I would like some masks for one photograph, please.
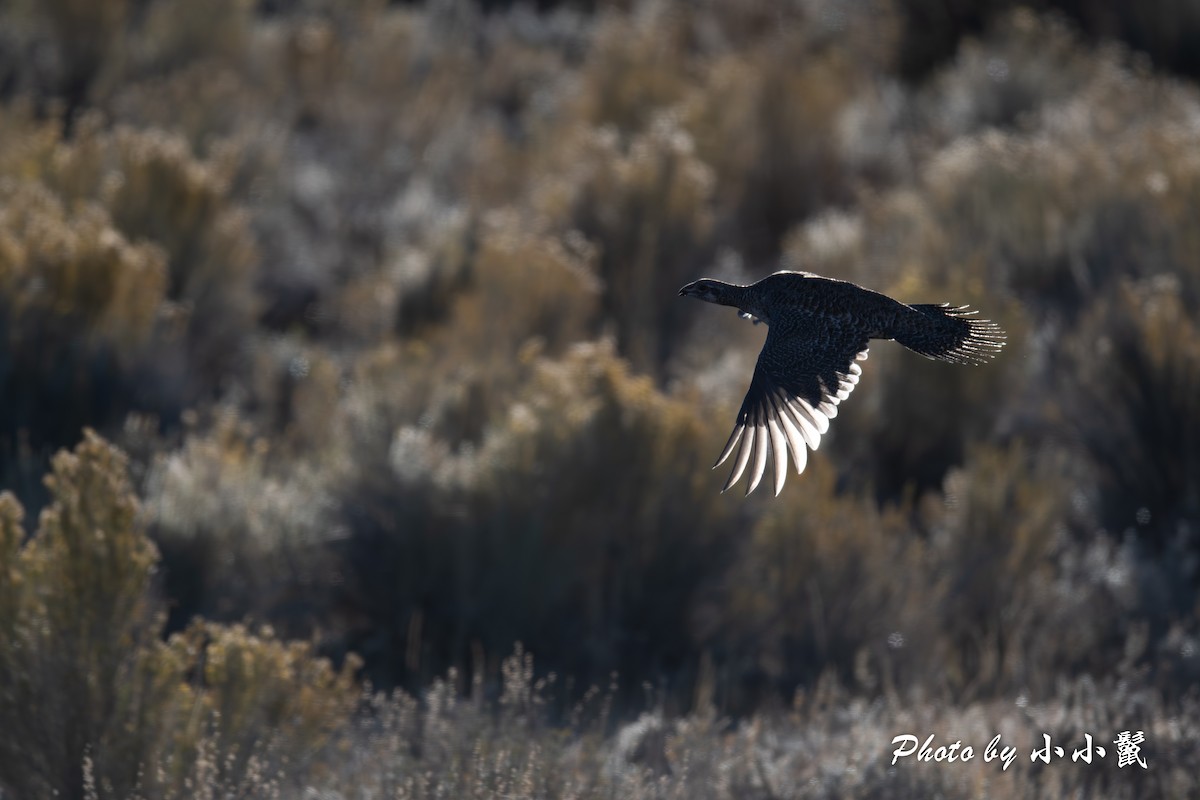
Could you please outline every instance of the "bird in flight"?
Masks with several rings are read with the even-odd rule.
[[[1005,333],[993,322],[974,318],[968,307],[943,304],[904,304],[858,285],[805,272],[780,271],[746,287],[706,278],[685,285],[678,294],[736,308],[742,318],[767,324],[769,329],[733,431],[714,469],[737,450],[734,466],[722,492],[731,488],[751,465],[746,495],[756,489],[764,475],[768,450],[773,454],[775,496],[779,495],[785,482],[789,448],[799,475],[807,463],[807,447],[816,450],[838,408],[859,382],[870,339],[891,339],[928,358],[956,364],[980,364],[994,357],[1005,344]]]

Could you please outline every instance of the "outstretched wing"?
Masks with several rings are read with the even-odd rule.
[[[765,472],[768,450],[773,454],[775,496],[780,493],[786,477],[787,452],[790,448],[798,475],[807,463],[807,447],[815,451],[832,418],[836,417],[838,404],[849,396],[861,377],[861,368],[857,362],[866,360],[868,351],[868,332],[847,319],[804,315],[790,320],[787,325],[772,325],[756,365],[750,387],[743,401],[733,433],[714,467],[719,466],[737,449],[733,470],[722,492],[728,490],[751,465],[747,495],[757,487]]]

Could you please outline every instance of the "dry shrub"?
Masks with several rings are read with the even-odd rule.
[[[0,497],[0,668],[8,678],[0,689],[0,711],[6,723],[0,737],[0,786],[20,796],[177,797],[198,784],[248,787],[279,779],[281,768],[296,776],[311,770],[358,700],[352,658],[340,672],[314,656],[310,645],[280,643],[268,632],[256,637],[241,629],[199,624],[165,642],[161,641],[162,605],[150,588],[159,554],[137,525],[138,506],[128,482],[124,455],[89,431],[76,451],[55,456],[53,476],[47,479],[54,501],[41,515],[38,532],[22,547],[21,507],[7,492]]]
[[[990,133],[977,141],[955,145],[932,164],[929,190],[937,211],[945,214],[950,226],[942,264],[988,262],[994,284],[1009,286],[1036,311],[1075,313],[1090,294],[1103,288],[1120,275],[1149,274],[1160,267],[1168,239],[1160,234],[1160,222],[1146,207],[1134,202],[1106,147],[1082,148],[1041,138],[1006,137]]]
[[[133,83],[197,64],[244,63],[246,55],[254,50],[249,44],[252,4],[243,0],[222,0],[216,3],[199,0],[159,0],[150,3],[118,0],[90,3],[70,0],[16,1],[6,21],[17,28],[16,42],[35,48],[40,63],[27,63],[15,70],[14,79],[37,93],[65,98],[72,113],[91,107],[107,108],[114,96]]]
[[[615,668],[635,675],[660,670],[665,677],[681,666],[688,647],[687,610],[692,598],[722,561],[729,510],[712,491],[715,481],[701,466],[718,445],[686,403],[663,397],[603,346],[581,345],[561,359],[531,363],[528,383],[485,431],[478,445],[458,445],[435,436],[436,424],[399,428],[392,439],[389,475],[364,470],[342,498],[352,537],[343,550],[356,611],[372,622],[367,630],[392,630],[389,640],[364,642],[376,662],[412,674],[422,653],[433,661],[418,664],[426,676],[446,663],[466,662],[472,641],[492,655],[518,639],[546,653],[561,670],[585,681]]]
[[[188,310],[190,350],[198,370],[211,374],[228,365],[229,356],[254,320],[257,303],[254,294],[254,271],[258,261],[254,240],[244,213],[230,203],[227,185],[229,164],[217,159],[202,163],[193,158],[185,141],[174,137],[118,129],[108,143],[110,159],[121,179],[110,201],[115,222],[129,235],[154,241],[167,251],[170,265],[170,297]]]
[[[362,696],[355,676],[360,662],[351,655],[338,670],[327,660],[317,656],[311,643],[280,641],[269,627],[253,634],[241,625],[227,626],[198,622],[166,641],[165,648],[195,684],[188,693],[189,709],[199,724],[182,755],[195,757],[191,770],[210,769],[212,783],[241,784],[246,792],[263,775],[286,786],[301,778],[327,771],[342,744],[341,736]],[[182,766],[188,762],[178,756],[170,766]],[[213,763],[200,763],[206,749]]]
[[[505,562],[518,567],[509,577],[514,600],[527,605],[532,619],[545,618],[543,630],[574,628],[583,675],[616,666],[629,675],[678,668],[688,647],[687,609],[728,548],[729,507],[711,492],[715,480],[703,467],[717,442],[688,403],[660,396],[646,378],[634,377],[605,347],[581,346],[561,361],[541,363],[502,423],[491,430],[480,448],[479,461],[490,468],[478,477],[485,510],[483,526]],[[521,572],[536,566],[542,598],[523,593]],[[533,647],[533,639],[512,631],[525,641]],[[572,652],[562,653],[570,665]]]
[[[269,102],[263,91],[249,80],[248,76],[226,64],[202,61],[165,74],[150,75],[135,83],[121,83],[113,88],[113,95],[106,105],[113,117],[136,129],[156,129],[184,137],[196,153],[205,153],[209,147],[220,146],[232,138],[255,153],[242,159],[243,164],[253,160],[257,173],[266,173],[276,155],[269,134],[263,129],[269,126],[265,109]],[[264,180],[255,184],[261,193],[264,188]]]
[[[1181,296],[1180,282],[1173,276],[1164,275],[1141,283],[1123,283],[1113,295],[1095,305],[1072,337],[1068,353],[1073,369],[1064,371],[1064,416],[1099,473],[1098,491],[1104,505],[1104,519],[1117,531],[1136,524],[1151,541],[1162,547],[1173,538],[1179,525],[1187,526],[1200,515],[1200,413],[1200,350],[1197,346],[1197,325]]]
[[[225,366],[240,337],[245,336],[258,310],[253,278],[259,258],[246,214],[229,196],[229,183],[239,162],[235,149],[219,149],[207,160],[197,160],[185,139],[156,131],[138,131],[121,125],[109,131],[99,116],[85,116],[70,141],[53,136],[53,128],[43,127],[35,133],[37,146],[27,155],[20,151],[11,169],[34,169],[38,179],[67,202],[92,201],[105,207],[119,231],[131,239],[151,241],[166,250],[169,270],[167,297],[185,312],[187,352],[210,380]]]
[[[132,379],[151,349],[151,338],[159,328],[167,282],[164,252],[149,243],[131,243],[114,225],[104,209],[94,204],[81,205],[71,214],[53,194],[35,183],[10,183],[0,186],[0,348],[0,432],[6,473],[19,468],[21,449],[28,448],[39,473],[50,448],[75,436],[82,425],[111,422],[123,415],[136,389]],[[21,495],[27,501],[40,496],[36,489]]]
[[[129,0],[102,0],[98,2],[83,0],[49,0],[34,6],[54,33],[47,38],[57,64],[56,89],[64,95],[72,105],[78,107],[85,103],[94,83],[103,72],[114,53],[119,53],[130,8]]]
[[[976,446],[965,466],[947,475],[943,496],[932,493],[915,506],[878,509],[866,497],[835,493],[832,468],[811,464],[802,487],[759,515],[718,595],[700,605],[697,620],[701,641],[715,648],[724,678],[715,687],[732,709],[751,708],[798,685],[809,686],[826,671],[861,693],[907,696],[910,691],[934,692],[944,702],[993,696],[1021,690],[1053,695],[1057,675],[1104,671],[1109,663],[1132,669],[1144,655],[1145,640],[1120,625],[1137,606],[1133,554],[1088,526],[1088,516],[1075,507],[1086,475],[1073,475],[1061,451],[1033,453],[1018,443],[1005,449]],[[938,687],[929,686],[922,676],[940,674]]]
[[[577,229],[597,248],[597,272],[604,285],[603,313],[614,325],[619,349],[638,369],[659,373],[665,365],[677,329],[682,326],[682,311],[677,299],[678,288],[691,278],[711,247],[713,185],[711,171],[696,155],[693,140],[675,117],[670,114],[657,117],[646,130],[632,137],[627,148],[613,129],[602,129],[577,137],[562,153],[571,165],[568,179],[543,185],[534,201],[565,229]]]
[[[210,386],[228,366],[238,338],[245,336],[256,312],[254,273],[257,256],[247,219],[229,198],[228,181],[237,161],[233,152],[223,152],[204,162],[193,157],[184,140],[155,131],[140,131],[123,127],[107,130],[98,114],[81,118],[71,139],[65,139],[54,123],[35,123],[17,116],[10,121],[18,134],[0,148],[0,168],[6,174],[38,181],[67,205],[86,203],[98,205],[125,239],[152,243],[166,252],[167,274],[166,296],[185,330],[185,353],[193,359],[197,382],[203,377]],[[160,332],[169,337],[174,331],[168,326]]]
[[[146,242],[131,243],[115,226],[102,207],[92,204],[79,207],[77,214],[70,214],[59,199],[37,183],[8,183],[2,188],[0,226],[3,231],[0,282],[11,346],[18,350],[41,346],[53,352],[56,340],[74,328],[86,344],[99,348],[106,345],[123,354],[135,353],[149,338],[166,291],[165,259],[162,250]]]
[[[1188,132],[1198,104],[1192,93],[1130,70],[1117,54],[1079,56],[1092,68],[1062,71],[1072,90],[1063,101],[1035,104],[1020,132],[989,131],[957,139],[931,156],[915,184],[862,200],[853,212],[828,212],[798,228],[788,237],[787,260],[791,265],[878,287],[905,301],[967,301],[1008,330],[1009,346],[987,370],[946,370],[885,345],[873,347],[868,380],[845,407],[845,422],[835,427],[834,452],[851,454],[842,465],[855,482],[868,475],[881,498],[897,498],[910,481],[920,489],[935,487],[972,439],[1013,430],[1044,431],[1051,422],[1036,389],[1066,369],[1056,344],[1064,328],[1125,277],[1144,277],[1175,270],[1185,299],[1195,298],[1197,241],[1182,212],[1196,193],[1194,134]],[[1002,58],[1009,47],[1032,48],[1048,36],[1057,45],[1041,47],[1050,56],[1068,58],[1070,38],[1056,27],[1018,15],[1011,25],[981,45],[988,58]],[[964,61],[944,76],[946,81],[971,68]]]
[[[595,333],[600,317],[598,297],[600,286],[596,276],[597,250],[579,236],[541,236],[526,232],[516,217],[498,213],[489,219],[469,266],[469,290],[460,294],[452,304],[448,324],[427,337],[435,347],[451,347],[488,365],[504,355],[511,356],[517,349],[534,339],[555,354]]]
[[[1097,514],[1104,527],[1123,536],[1138,557],[1136,578],[1140,596],[1139,613],[1151,622],[1155,638],[1180,624],[1188,631],[1195,613],[1197,563],[1192,556],[1198,536],[1200,463],[1200,407],[1200,350],[1197,346],[1197,322],[1184,300],[1179,279],[1166,275],[1145,281],[1125,283],[1089,311],[1071,337],[1060,380],[1063,419],[1095,477]]]
[[[987,128],[1030,124],[1032,115],[1073,99],[1076,94],[1095,78],[1097,72],[1117,63],[1118,55],[1113,50],[1097,52],[1080,47],[1076,32],[1062,20],[1048,16],[1039,16],[1023,8],[1001,16],[992,24],[983,40],[967,39],[962,42],[952,63],[943,68],[926,83],[914,100],[919,113],[925,116],[929,130],[942,142]]]
[[[163,75],[197,62],[209,62],[208,69],[221,62],[237,64],[248,54],[253,20],[253,3],[248,0],[160,0],[147,5],[136,35],[132,38],[139,46],[132,52],[122,54],[122,83],[132,83],[144,75]]]
[[[1195,751],[1189,688],[1200,669],[1194,590],[1193,307],[1200,301],[1195,89],[1150,76],[1115,50],[1086,51],[1060,24],[1018,13],[924,85],[905,85],[891,70],[898,14],[892,3],[649,3],[588,13],[481,10],[458,0],[410,8],[381,3],[162,0],[98,34],[85,91],[112,117],[62,117],[49,93],[0,110],[1,237],[4,403],[43,415],[0,443],[0,476],[26,480],[41,454],[91,420],[115,428],[132,408],[173,415],[200,404],[178,446],[147,416],[134,416],[126,438],[145,449],[147,518],[162,545],[177,627],[198,610],[224,618],[263,617],[288,633],[317,627],[329,652],[362,649],[380,683],[430,687],[421,697],[372,698],[358,740],[340,739],[354,687],[305,648],[200,622],[163,644],[153,594],[112,626],[142,640],[119,653],[78,635],[131,679],[72,692],[115,733],[68,759],[54,738],[71,712],[39,681],[97,674],[63,622],[29,646],[36,602],[17,541],[17,507],[4,500],[3,648],[5,716],[30,735],[5,738],[4,793],[36,796],[63,786],[22,770],[54,759],[94,796],[282,795],[738,797],[996,795],[1187,794]],[[971,302],[1010,331],[1011,345],[988,369],[954,369],[879,344],[821,451],[778,500],[721,496],[708,464],[719,449],[764,331],[677,299],[678,286],[714,268],[732,279],[761,276],[782,244],[793,266],[858,281],[912,302]],[[1076,770],[888,769],[886,743],[909,726],[1022,736],[1138,722],[1154,734],[1157,784],[1119,783]],[[0,51],[0,92],[60,85],[68,55],[32,2],[0,9],[0,43],[29,58]],[[614,704],[642,693],[656,708],[609,739]],[[525,656],[499,662],[520,637],[561,677],[544,686]],[[589,693],[589,711],[563,705],[618,668],[623,689]],[[1178,288],[1121,288],[1123,280],[1175,273]],[[801,685],[793,710],[753,717],[756,701],[773,706]],[[473,676],[430,683],[447,665],[471,663]],[[126,531],[125,576],[145,542]],[[748,716],[720,721],[711,698]],[[63,713],[31,716],[35,695]]]
[[[408,334],[410,318],[422,325],[441,314],[457,286],[464,255],[450,251],[470,245],[463,198],[478,184],[490,183],[492,173],[508,174],[511,164],[500,158],[495,165],[477,158],[477,142],[491,125],[488,114],[477,108],[473,77],[497,71],[450,29],[441,29],[430,16],[399,8],[385,14],[372,2],[353,7],[338,4],[254,26],[249,34],[253,58],[224,69],[188,103],[187,129],[227,131],[255,161],[238,175],[237,191],[251,210],[263,257],[259,280],[269,304],[263,321],[274,330],[305,329],[373,341],[395,328]],[[194,69],[146,90],[173,97],[191,90],[199,75]],[[159,95],[140,97],[131,91],[121,97],[131,108],[146,109]],[[412,261],[420,262],[421,281],[412,282],[406,274]],[[451,229],[459,234],[454,242],[445,233]]]
[[[430,315],[430,307],[419,308],[432,293],[445,303],[443,316],[423,325],[424,336],[381,346],[360,355],[352,367],[348,389],[335,418],[344,441],[357,462],[380,464],[396,431],[417,421],[453,445],[477,441],[494,416],[500,414],[527,376],[537,354],[555,355],[594,333],[600,316],[598,286],[593,270],[595,253],[579,235],[564,237],[527,232],[512,215],[497,213],[487,219],[453,292],[443,285],[449,271],[425,253],[411,252],[395,265],[386,297],[379,291],[374,298],[404,320],[409,306],[418,314]]]
[[[776,254],[782,234],[795,222],[829,203],[849,201],[856,177],[883,179],[890,156],[842,151],[843,117],[856,97],[874,90],[867,77],[867,66],[886,60],[880,37],[866,37],[867,16],[817,5],[802,12],[792,9],[703,7],[686,14],[669,7],[648,5],[631,16],[604,16],[582,72],[579,99],[561,107],[573,114],[557,124],[532,127],[544,155],[534,157],[527,203],[561,229],[581,231],[599,250],[598,268],[605,285],[604,313],[615,322],[619,349],[638,368],[661,376],[685,325],[675,291],[712,261],[719,243],[743,250],[753,262]],[[854,56],[826,45],[836,36]],[[888,25],[871,15],[871,25]]]
[[[0,654],[6,679],[0,698],[6,723],[0,742],[0,784],[23,796],[46,796],[57,790],[76,797],[81,796],[83,760],[88,749],[112,738],[134,748],[135,760],[121,767],[136,771],[136,760],[149,750],[162,729],[138,730],[122,735],[143,701],[138,650],[152,647],[155,607],[147,593],[157,555],[154,546],[133,527],[137,505],[126,481],[122,455],[93,435],[74,454],[62,453],[55,458],[53,477],[47,483],[55,502],[41,514],[38,534],[23,548],[19,521],[23,512],[11,495],[4,494],[4,551],[0,559],[4,574],[4,618],[0,626]]]
[[[753,262],[776,257],[784,234],[796,223],[827,206],[847,203],[851,199],[853,177],[841,152],[839,122],[857,94],[865,89],[866,77],[842,51],[821,51],[798,32],[770,39],[742,57],[729,55],[711,62],[703,82],[682,107],[683,126],[696,138],[696,155],[713,169],[716,208],[720,215],[721,233]]]
[[[62,133],[60,120],[37,122],[29,109],[19,107],[0,113],[0,193],[3,197],[0,227],[0,330],[3,334],[0,379],[5,385],[0,435],[3,451],[15,455],[18,439],[27,443],[42,470],[52,450],[74,439],[85,424],[113,432],[131,411],[151,412],[170,425],[187,405],[208,398],[242,367],[240,350],[250,334],[256,312],[254,269],[257,258],[247,220],[229,199],[228,176],[232,162],[226,155],[202,162],[192,157],[184,141],[156,132],[105,128],[99,115],[80,117],[69,139]],[[22,499],[38,507],[37,492],[22,494]],[[6,455],[4,472],[14,471],[13,458]]]
[[[927,604],[937,610],[936,639],[928,644],[926,670],[940,670],[945,686],[959,697],[990,697],[1019,690],[1049,696],[1059,675],[1102,674],[1115,664],[1129,670],[1138,662],[1137,635],[1123,625],[1134,605],[1130,554],[1094,528],[1082,499],[1088,479],[1063,452],[1048,448],[1033,450],[1018,441],[1003,449],[982,445],[973,448],[965,465],[946,476],[942,508],[926,510],[930,553],[924,581],[939,600]]]
[[[514,797],[597,798],[618,796],[642,800],[762,798],[929,797],[1027,796],[1032,785],[1038,796],[1053,800],[1091,793],[1124,798],[1187,793],[1195,785],[1187,761],[1197,756],[1196,698],[1170,703],[1128,680],[1082,678],[1063,682],[1053,697],[1026,693],[1000,702],[949,705],[900,701],[866,701],[829,676],[797,695],[791,708],[734,719],[719,717],[710,706],[679,718],[652,711],[621,725],[607,738],[593,720],[562,729],[544,724],[553,699],[520,649],[505,661],[504,694],[532,701],[516,714],[510,705],[465,701],[454,692],[457,674],[435,681],[420,702],[402,693],[374,698],[357,746],[328,783],[341,797]],[[918,763],[911,757],[891,766],[893,736],[935,734],[934,747],[960,741],[975,752],[970,763]],[[1090,765],[1062,762],[1046,767],[1027,758],[1044,731],[1069,752],[1084,745],[1084,732],[1107,750],[1106,758]],[[1145,732],[1148,769],[1116,769],[1111,740],[1131,723]],[[983,748],[998,733],[1019,752],[1010,769],[983,760]]]
[[[986,133],[953,143],[928,163],[922,188],[946,239],[940,263],[947,265],[985,261],[990,267],[990,284],[1008,287],[1040,313],[1076,313],[1093,294],[1104,291],[1122,277],[1143,277],[1178,268],[1194,292],[1196,241],[1180,214],[1182,203],[1195,194],[1197,169],[1191,124],[1199,106],[1194,95],[1168,83],[1132,73],[1121,60],[1099,57],[1087,81],[1070,99],[1040,111],[1037,132],[1014,134]],[[1151,116],[1157,121],[1151,127],[1144,122]]]
[[[778,501],[760,510],[739,550],[739,558],[725,575],[721,593],[701,608],[697,624],[703,641],[718,645],[720,659],[731,661],[730,706],[734,709],[748,708],[782,690],[786,694],[797,685],[813,681],[827,669],[847,681],[856,681],[856,667],[865,665],[867,659],[886,661],[889,635],[901,630],[911,640],[934,632],[919,624],[919,632],[910,628],[917,620],[907,614],[908,604],[921,605],[927,577],[923,574],[923,544],[910,534],[903,509],[880,510],[860,496],[838,496],[834,489],[834,469],[816,460],[807,467],[803,479]],[[870,692],[894,687],[880,685],[880,675],[858,670],[857,680]]]
[[[947,365],[929,361],[889,343],[875,344],[864,367],[864,384],[847,403],[829,440],[829,454],[841,467],[848,482],[871,489],[881,501],[895,501],[939,486],[948,469],[963,463],[971,443],[984,440],[1005,429],[1004,406],[1024,388],[1019,363],[1024,330],[1009,322],[1001,322],[1010,334],[1009,346],[994,363],[978,368]],[[964,302],[964,293],[913,291],[911,299],[928,298],[936,302]]]
[[[237,620],[246,616],[275,622],[285,633],[300,634],[313,629],[324,594],[336,571],[324,565],[324,545],[339,533],[329,486],[333,481],[334,464],[317,465],[281,457],[284,444],[258,437],[232,413],[225,413],[215,421],[215,429],[204,435],[188,435],[179,451],[159,457],[151,466],[145,484],[146,523],[163,553],[166,591],[173,600],[170,628],[182,628],[196,614],[210,620]]]
[[[863,196],[853,213],[828,212],[790,235],[786,254],[792,264],[895,290],[916,279],[949,289],[965,288],[972,293],[1013,292],[1039,316],[1078,312],[1088,298],[1124,276],[1150,276],[1166,269],[1179,269],[1191,290],[1197,241],[1180,213],[1196,192],[1193,120],[1198,106],[1193,92],[1135,70],[1119,52],[1083,52],[1060,24],[1018,12],[942,74],[927,95],[918,95],[912,102],[929,103],[931,119],[961,113],[973,119],[983,112],[962,110],[949,87],[969,81],[982,67],[1006,62],[1011,70],[1039,70],[1058,76],[1056,87],[1029,78],[1025,90],[1036,95],[1020,103],[1029,110],[1017,131],[978,129],[978,121],[960,126],[965,133],[948,142],[938,135],[932,121],[912,132],[896,130],[922,149],[936,143],[913,183],[878,196]],[[1011,55],[1012,50],[1039,54],[1049,65]],[[974,102],[989,103],[987,92],[963,90]]]
[[[600,19],[582,69],[582,78],[585,88],[581,98],[581,115],[594,126],[611,125],[624,134],[632,134],[648,127],[657,113],[676,104],[687,91],[691,79],[688,54],[689,20],[666,5],[645,4],[636,15],[608,15]]]
[[[927,360],[891,342],[872,341],[869,358],[863,365],[864,380],[840,410],[821,452],[840,466],[842,479],[853,486],[872,489],[881,501],[894,502],[940,486],[947,470],[963,462],[968,445],[1005,430],[1010,424],[1003,413],[1024,393],[1027,379],[1025,359],[1031,327],[1025,311],[1006,294],[989,291],[991,279],[987,264],[978,259],[964,263],[951,261],[946,253],[957,232],[946,230],[921,197],[901,189],[864,204],[857,213],[829,212],[796,229],[789,237],[785,259],[792,266],[874,287],[901,301],[911,303],[942,302],[971,305],[982,317],[997,321],[1009,336],[1006,349],[984,367],[959,367]]]

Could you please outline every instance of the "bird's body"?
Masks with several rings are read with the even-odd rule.
[[[982,363],[1002,348],[1004,333],[991,321],[973,319],[966,306],[908,305],[854,284],[802,272],[780,271],[746,287],[707,278],[682,287],[680,294],[739,309],[740,314],[770,326],[733,433],[716,466],[738,450],[726,490],[752,465],[747,494],[758,486],[764,473],[768,451],[773,454],[776,496],[781,491],[786,474],[787,450],[791,450],[799,474],[807,462],[807,447],[815,451],[840,403],[850,395],[862,374],[858,362],[866,360],[869,339],[893,339],[928,358],[960,364]]]

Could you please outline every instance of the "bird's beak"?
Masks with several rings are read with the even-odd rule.
[[[690,296],[698,293],[696,286],[696,282],[692,282],[682,287],[679,291],[679,296]]]

